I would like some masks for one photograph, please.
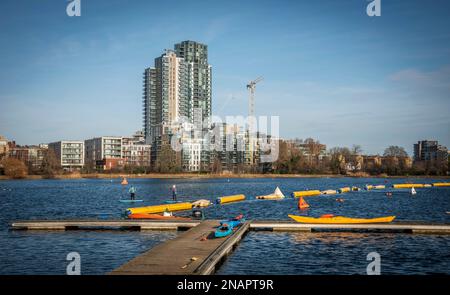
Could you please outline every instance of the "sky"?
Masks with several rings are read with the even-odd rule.
[[[19,144],[33,144],[72,139],[80,140],[107,135],[127,136],[142,128],[142,77],[144,69],[153,65],[154,59],[180,41],[194,40],[208,45],[209,61],[213,68],[213,115],[224,116],[248,115],[247,83],[261,75],[265,79],[256,86],[256,115],[280,116],[280,135],[285,138],[315,138],[329,147],[360,145],[366,154],[381,154],[388,145],[402,145],[411,155],[414,142],[424,139],[434,139],[450,148],[450,1],[381,0],[381,17],[369,17],[366,13],[367,0],[228,1],[88,0],[81,0],[81,17],[69,17],[66,13],[67,0],[1,0],[0,5],[0,134]]]

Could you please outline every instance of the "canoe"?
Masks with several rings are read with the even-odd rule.
[[[141,213],[137,213],[135,214],[130,214],[128,217],[128,218],[133,219],[143,219],[162,220],[192,220],[189,218],[173,216],[165,216],[158,214],[151,214]]]
[[[239,215],[231,219],[225,220],[220,221],[220,225],[227,224],[231,226],[232,227],[234,227],[245,221],[245,219],[242,214]]]
[[[230,235],[233,231],[233,227],[225,223],[226,224],[222,224],[219,228],[218,227],[214,234],[216,238],[226,237],[226,236]]]
[[[232,233],[234,228],[239,226],[241,223],[245,221],[245,220],[242,214],[240,214],[234,218],[227,220],[220,221],[220,226],[216,229],[215,233],[215,237],[218,238],[225,237],[231,234]]]
[[[353,224],[376,223],[387,223],[392,222],[395,218],[395,216],[390,216],[374,218],[369,219],[344,217],[341,216],[321,218],[308,217],[304,216],[288,215],[288,216],[296,221],[301,223],[320,224]]]

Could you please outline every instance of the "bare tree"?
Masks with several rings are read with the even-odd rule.
[[[388,146],[390,147],[386,148],[383,155],[386,157],[390,156],[391,157],[407,157],[408,155],[404,148],[403,147],[395,146]]]
[[[62,170],[61,169],[60,163],[57,158],[53,150],[52,149],[48,149],[45,153],[42,161],[41,168],[41,173],[45,176],[51,178],[52,178],[58,173]]]
[[[26,165],[21,161],[17,159],[13,158],[5,158],[2,162],[4,168],[4,172],[6,176],[13,178],[19,179],[20,178],[24,178],[28,175],[28,171]]]

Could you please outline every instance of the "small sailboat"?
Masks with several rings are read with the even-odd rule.
[[[257,196],[256,199],[264,199],[269,200],[280,199],[284,199],[285,197],[284,195],[278,186],[277,186],[275,190],[272,194],[269,195]]]
[[[411,189],[411,193],[410,191],[411,195],[416,195],[417,193],[415,189],[414,188],[413,186]]]

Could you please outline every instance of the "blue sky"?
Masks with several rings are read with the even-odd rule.
[[[443,0],[428,1],[382,0],[382,16],[369,18],[366,14],[367,0],[273,1],[168,1],[82,0],[82,16],[69,18],[65,13],[67,0],[1,0],[0,8],[0,133],[20,144],[33,144],[66,139],[83,139],[104,135],[128,135],[142,127],[142,73],[163,50],[182,40],[195,40],[209,45],[209,61],[213,68],[213,113],[222,116],[247,114],[247,94],[245,86],[248,81],[263,75],[264,81],[257,85],[256,115],[280,115],[280,132],[282,137],[316,138],[330,147],[360,144],[366,153],[381,153],[389,145],[402,145],[411,153],[413,143],[421,139],[436,139],[450,148],[450,2]]]

